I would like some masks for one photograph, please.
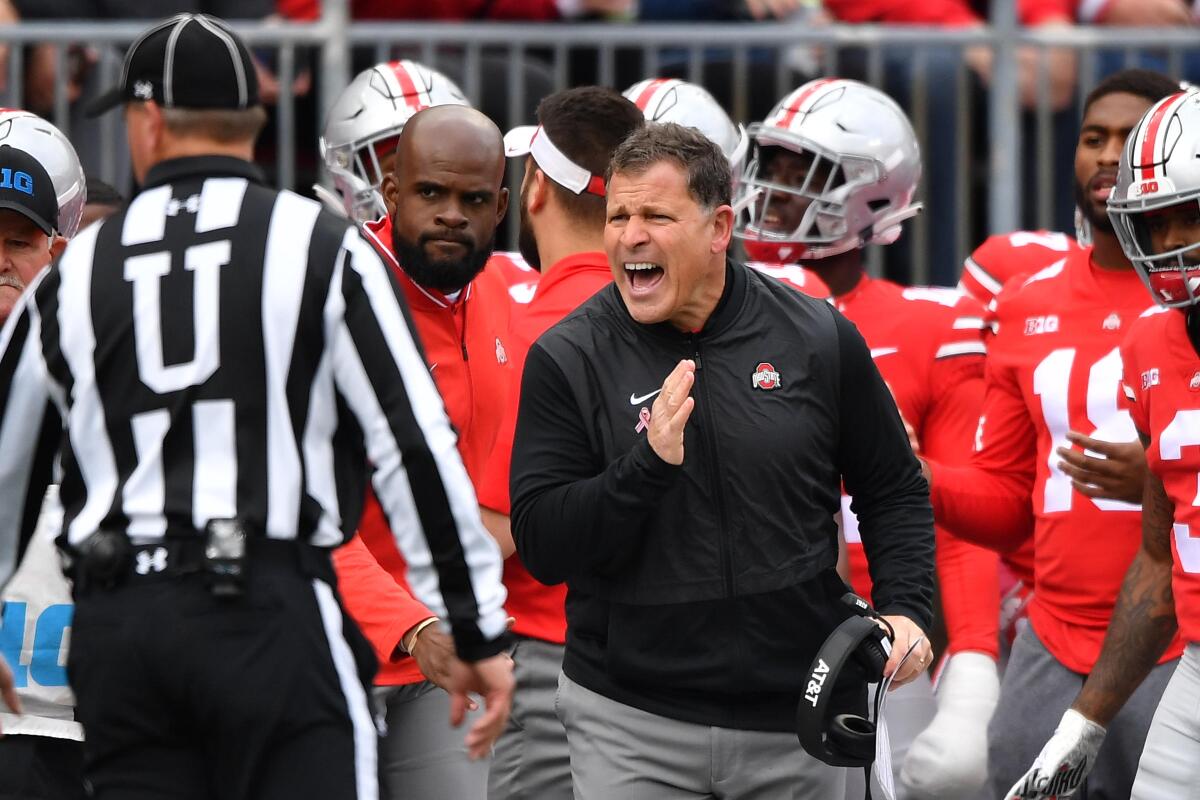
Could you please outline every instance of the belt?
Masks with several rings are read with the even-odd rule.
[[[101,582],[89,575],[87,556],[73,558],[68,573],[79,590],[110,589],[128,583],[141,583],[177,579],[189,575],[206,574],[205,543],[198,532],[194,537],[170,537],[154,543],[131,545],[118,561],[119,565],[110,580]],[[329,549],[294,540],[270,539],[262,536],[248,538],[246,563],[251,571],[258,565],[270,565],[293,569],[301,574],[333,583],[335,579]]]

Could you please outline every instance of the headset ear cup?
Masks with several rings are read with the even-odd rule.
[[[865,764],[871,762],[875,756],[876,725],[862,715],[843,713],[834,716],[828,729],[828,739],[842,753]]]
[[[876,682],[881,678],[888,660],[888,656],[879,640],[867,639],[862,642],[856,653],[860,663],[866,671],[869,681]]]

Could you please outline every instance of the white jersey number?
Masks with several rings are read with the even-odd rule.
[[[1044,489],[1044,509],[1046,513],[1071,511],[1074,497],[1070,478],[1058,468],[1059,457],[1056,449],[1070,446],[1065,434],[1073,428],[1069,416],[1069,382],[1076,355],[1076,348],[1062,348],[1051,352],[1034,370],[1034,393],[1041,398],[1042,413],[1051,437],[1051,446],[1047,461],[1049,472]],[[1090,367],[1086,403],[1088,420],[1095,429],[1082,432],[1093,438],[1114,442],[1127,442],[1137,439],[1136,429],[1128,411],[1120,408],[1118,399],[1121,392],[1122,362],[1119,350],[1115,348]],[[1120,501],[1096,498],[1090,500],[1102,511],[1137,511],[1141,506]]]
[[[1164,461],[1180,460],[1183,447],[1200,445],[1200,410],[1180,410],[1159,437],[1160,458]],[[1188,525],[1176,522],[1173,526],[1174,538],[1180,564],[1184,571],[1190,573],[1200,573],[1200,537],[1193,535]],[[1198,475],[1197,495],[1192,502],[1192,506],[1200,506],[1200,475]]]

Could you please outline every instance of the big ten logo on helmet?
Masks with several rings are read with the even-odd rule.
[[[0,189],[14,189],[25,194],[33,196],[33,178],[27,173],[19,170],[15,172],[9,168],[0,169]]]
[[[74,608],[71,604],[57,604],[44,607],[34,625],[27,625],[28,605],[23,602],[5,602],[0,626],[0,653],[12,668],[15,688],[26,688],[31,682],[45,687],[64,687],[68,685],[63,648],[67,632],[71,627]],[[32,650],[27,665],[22,656],[24,650]],[[32,633],[32,643],[26,643],[27,627]]]

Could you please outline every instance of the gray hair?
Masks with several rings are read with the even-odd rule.
[[[673,123],[648,123],[630,134],[616,149],[606,171],[606,184],[615,173],[641,174],[663,161],[672,162],[687,173],[687,186],[690,195],[699,205],[708,211],[731,202],[732,173],[728,159],[717,145],[696,129]]]
[[[265,111],[260,105],[244,109],[191,109],[167,107],[162,109],[165,126],[170,133],[177,136],[199,136],[224,144],[234,144],[246,141],[254,142],[268,119]]]

